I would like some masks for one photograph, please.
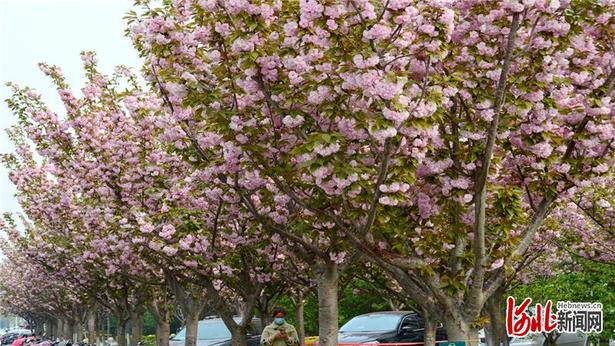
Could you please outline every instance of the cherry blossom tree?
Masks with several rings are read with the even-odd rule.
[[[194,168],[176,152],[167,152],[168,145],[179,145],[173,138],[176,120],[162,107],[163,97],[144,91],[130,72],[120,67],[112,77],[97,72],[95,57],[92,53],[83,53],[87,81],[82,98],[74,96],[58,67],[41,64],[43,71],[51,77],[67,110],[66,119],[60,118],[48,108],[34,91],[13,85],[14,96],[8,103],[19,118],[19,124],[11,130],[11,136],[19,148],[15,154],[4,157],[26,215],[35,224],[33,253],[39,262],[51,263],[50,271],[63,273],[69,282],[75,282],[94,292],[99,302],[113,311],[119,322],[118,333],[122,344],[126,321],[132,320],[134,341],[138,339],[138,325],[145,306],[149,307],[159,323],[160,339],[167,341],[171,291],[186,317],[187,332],[186,345],[195,345],[199,317],[207,304],[213,304],[232,332],[234,344],[245,344],[246,333],[257,303],[265,297],[279,294],[286,286],[283,270],[287,248],[277,239],[268,240],[249,215],[238,208],[239,197],[208,182],[208,173]],[[243,319],[237,323],[233,318],[236,306]],[[40,163],[33,157],[31,145],[43,159]]]
[[[9,169],[28,223],[23,249],[35,274],[58,276],[116,314],[120,323],[120,345],[129,317],[136,323],[145,305],[158,317],[160,341],[166,338],[170,307],[175,299],[187,315],[187,345],[195,345],[199,314],[211,303],[233,333],[233,344],[245,344],[245,330],[256,307],[294,283],[283,274],[295,265],[310,269],[318,290],[320,345],[335,345],[337,336],[337,293],[340,273],[361,259],[379,267],[401,287],[400,294],[415,301],[430,321],[443,320],[450,340],[476,341],[476,331],[484,322],[484,312],[497,305],[503,290],[531,265],[535,271],[553,263],[539,252],[553,248],[603,262],[612,262],[613,175],[615,58],[613,2],[555,0],[457,1],[437,0],[253,1],[176,0],[155,4],[138,0],[140,14],[130,13],[128,34],[145,60],[146,87],[124,67],[110,77],[97,72],[94,54],[83,53],[87,82],[78,98],[55,66],[41,65],[42,70],[51,77],[66,108],[65,117],[52,112],[33,90],[12,85],[14,95],[8,102],[20,123],[9,132],[18,150],[2,159]],[[241,311],[242,321],[234,322],[234,310]]]
[[[149,184],[156,183],[150,171],[138,172],[143,167],[135,165],[144,157],[150,166],[161,153],[150,146],[155,138],[148,132],[157,127],[147,123],[147,117],[126,117],[119,101],[139,90],[135,77],[121,67],[111,79],[96,72],[95,57],[89,53],[83,53],[88,82],[82,91],[85,97],[77,99],[66,83],[59,68],[41,64],[41,69],[51,77],[66,108],[66,117],[62,118],[50,110],[33,90],[12,85],[14,96],[7,102],[20,121],[9,133],[18,148],[14,155],[5,155],[3,159],[10,171],[11,180],[16,185],[21,206],[33,226],[28,232],[32,240],[29,251],[32,260],[42,264],[51,272],[62,277],[66,282],[86,290],[97,303],[106,307],[116,315],[118,322],[118,343],[125,344],[125,326],[132,316],[134,325],[138,325],[144,303],[144,283],[139,278],[156,275],[155,269],[140,257],[127,232],[128,218],[134,212],[133,208],[147,202],[143,193]],[[40,159],[34,158],[33,148]],[[119,84],[125,80],[128,86]]]
[[[129,33],[146,61],[151,82],[160,89],[180,124],[177,133],[179,150],[188,147],[196,166],[211,174],[212,180],[239,195],[244,207],[267,231],[319,254],[310,238],[326,243],[321,289],[320,343],[335,345],[337,325],[335,301],[336,263],[352,248],[384,268],[424,310],[444,321],[450,340],[474,340],[485,302],[516,272],[512,268],[542,233],[549,213],[604,176],[613,162],[613,89],[615,82],[612,3],[580,1],[383,1],[351,0],[325,4],[314,1],[237,1],[231,2],[178,0],[153,8],[144,0],[145,13],[132,19]]]
[[[0,285],[0,311],[17,315],[25,319],[36,334],[45,336],[50,338],[55,337],[72,338],[72,332],[68,333],[71,327],[69,321],[74,319],[74,311],[85,303],[85,295],[78,291],[66,286],[64,282],[56,276],[52,275],[41,265],[29,261],[27,253],[23,251],[25,239],[19,236],[12,220],[8,218],[1,228],[9,235],[2,245],[2,252],[6,258],[0,266],[0,273],[3,279]]]

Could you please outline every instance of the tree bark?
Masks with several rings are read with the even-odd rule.
[[[189,284],[181,285],[173,275],[171,272],[165,272],[165,276],[178,304],[180,305],[182,312],[185,318],[186,332],[185,346],[196,346],[198,335],[198,327],[199,317],[205,306],[207,301],[202,288]]]
[[[88,338],[89,344],[96,345],[97,345],[98,342],[96,332],[96,311],[92,310],[88,312],[87,321]]]
[[[131,336],[132,334],[131,343],[132,346],[137,346],[141,340],[143,335],[143,324],[144,326],[143,309],[136,309],[131,312]]]
[[[185,312],[186,321],[185,319],[186,327],[186,331],[185,346],[196,346],[198,335],[198,328],[199,316],[200,312],[192,310]]]
[[[63,331],[63,335],[65,340],[72,340],[72,321],[68,320],[70,319],[65,319],[63,322],[63,326],[64,330]]]
[[[424,330],[424,346],[436,346],[436,335],[437,323],[432,315],[425,309],[423,309],[422,314],[423,314]]]
[[[247,333],[246,327],[242,327],[238,325],[238,326],[235,327],[230,329],[232,336],[232,346],[246,346],[247,344]]]
[[[167,320],[158,320],[157,323],[156,328],[157,346],[169,346],[170,332],[170,326],[169,319],[165,319]]]
[[[244,296],[242,301],[236,302],[234,306],[235,313],[234,314],[229,302],[223,299],[213,285],[208,285],[207,288],[208,295],[211,297],[214,308],[221,318],[226,326],[230,331],[232,335],[232,339],[231,341],[233,346],[243,346],[247,345],[247,332],[252,320],[257,299],[256,295],[252,295]],[[242,319],[238,322],[232,317],[238,312]],[[260,290],[256,290],[258,293]]]
[[[299,338],[299,345],[303,346],[305,343],[305,332],[304,309],[304,303],[303,292],[300,291],[297,295],[296,306],[296,313],[297,331]]]
[[[262,331],[270,322],[271,324],[270,314],[270,313],[271,312],[260,309],[258,311],[258,315],[260,319],[260,325]]]
[[[48,321],[46,330],[45,337],[49,340],[55,340],[55,330],[57,321],[53,318]]]
[[[39,336],[43,336],[45,329],[45,322],[42,321],[44,320],[38,320],[35,325],[34,330],[35,328],[35,335]]]
[[[59,339],[63,339],[64,337],[64,319],[60,318],[61,319],[57,319],[57,333],[56,337]]]
[[[110,314],[107,314],[106,319],[106,334],[109,335],[111,334],[111,327]]]
[[[116,340],[118,344],[118,346],[127,346],[126,331],[126,326],[127,322],[125,319],[121,318],[120,319],[118,315],[117,328],[117,338]]]
[[[154,318],[156,322],[156,342],[157,346],[169,346],[170,332],[171,310],[171,305],[167,303],[169,303],[169,296],[161,296],[148,305],[148,309]]]
[[[63,320],[61,319],[56,319],[54,329],[54,336],[56,339],[60,339],[63,338]]]
[[[487,300],[485,308],[486,308],[490,322],[485,328],[487,345],[490,346],[499,346],[507,338],[505,328],[504,313],[502,309],[502,304],[505,288],[501,287]]]
[[[75,321],[75,329],[74,333],[76,340],[74,340],[75,343],[79,343],[83,341],[84,337],[84,331],[82,318],[80,315]]]
[[[173,300],[169,293],[170,292],[162,291],[147,305],[147,309],[153,316],[156,322],[156,342],[157,346],[169,346],[170,332],[171,310],[174,307]]]
[[[337,263],[327,260],[325,260],[318,264],[315,271],[317,280],[317,284],[319,311],[319,346],[337,346],[338,319],[338,287],[339,275]]]
[[[470,326],[470,323],[464,320],[462,317],[455,314],[447,313],[444,319],[444,323],[447,334],[448,340],[450,342],[463,341],[469,346],[475,346],[479,345],[478,331]]]

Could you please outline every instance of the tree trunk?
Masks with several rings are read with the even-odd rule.
[[[304,303],[303,292],[300,291],[297,296],[296,307],[296,313],[297,331],[299,338],[299,345],[303,346],[305,342],[305,332],[304,309]]]
[[[156,330],[157,343],[156,341],[157,346],[169,346],[170,332],[170,324],[168,319],[167,320],[163,320],[157,321]]]
[[[75,329],[76,329],[74,333],[76,337],[75,343],[80,343],[83,341],[84,337],[84,333],[83,322],[81,317],[78,317],[75,322]]]
[[[62,338],[63,328],[62,319],[57,319],[55,320],[54,329],[54,338],[56,339],[60,339]]]
[[[125,319],[119,318],[118,317],[117,328],[117,338],[116,340],[118,344],[118,346],[127,346],[126,331],[126,325],[127,323]]]
[[[148,309],[154,318],[156,322],[156,342],[157,346],[169,346],[170,332],[170,324],[171,316],[170,305],[167,300],[168,296],[164,295],[165,296],[158,297],[148,305]]]
[[[198,334],[199,311],[190,311],[185,313],[186,333],[185,342],[185,346],[196,346]]]
[[[141,340],[143,335],[143,330],[144,320],[143,313],[141,309],[137,309],[131,312],[131,335],[132,333],[131,344],[133,346],[137,346]]]
[[[244,327],[238,326],[234,328],[229,329],[231,330],[232,338],[232,346],[246,346],[247,344],[246,328]]]
[[[87,319],[88,340],[89,344],[96,345],[97,345],[96,324],[96,315],[95,311],[89,311],[87,316],[88,320]]]
[[[111,327],[110,314],[107,314],[106,323],[106,333],[107,335],[111,335]]]
[[[63,322],[64,332],[63,330],[64,339],[67,340],[72,340],[72,321],[65,319]]]
[[[165,276],[170,287],[175,296],[176,300],[180,307],[185,319],[186,331],[185,346],[197,346],[199,317],[205,307],[206,301],[202,287],[195,287],[194,285],[182,286],[170,272],[165,272]]]
[[[338,319],[338,282],[339,278],[338,267],[336,263],[328,260],[325,260],[318,264],[316,270],[319,311],[319,346],[337,346]]]
[[[271,323],[270,314],[270,312],[259,309],[258,311],[259,319],[260,317],[261,330],[265,330],[264,329],[269,323]]]
[[[490,322],[485,329],[486,339],[488,346],[500,346],[501,343],[508,344],[507,331],[506,333],[504,311],[502,307],[502,303],[504,300],[505,287],[500,287],[487,301],[485,305]]]
[[[39,320],[35,325],[35,335],[40,336],[38,337],[43,336],[45,328],[45,324],[43,321]]]
[[[57,333],[56,337],[59,339],[63,339],[64,337],[64,319],[57,319],[57,324],[56,333]]]
[[[478,331],[475,329],[471,328],[470,323],[466,321],[460,316],[454,316],[449,313],[445,314],[444,322],[449,342],[463,341],[469,346],[475,346],[479,344]]]
[[[56,328],[57,320],[53,319],[50,319],[47,325],[46,335],[45,333],[45,335],[48,340],[55,340],[56,336],[55,334],[56,334],[55,330]]]
[[[437,324],[434,318],[427,310],[423,309],[424,333],[424,346],[436,346],[436,334]]]

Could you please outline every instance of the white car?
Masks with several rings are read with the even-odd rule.
[[[27,329],[12,329],[7,332],[7,334],[12,333],[13,333],[25,336],[29,336],[33,334],[31,330]]]

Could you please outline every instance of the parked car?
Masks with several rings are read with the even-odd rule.
[[[338,343],[370,343],[413,342],[422,342],[424,337],[424,327],[423,320],[420,315],[415,312],[409,311],[383,311],[356,316],[349,321],[340,328],[338,334]],[[437,329],[436,336],[436,340],[447,340],[446,333],[441,323]]]
[[[209,346],[213,345],[220,346],[224,346],[231,345],[231,333],[224,323],[222,319],[214,317],[210,317],[203,320],[199,321],[197,335],[197,346]],[[248,346],[256,346],[260,345],[260,335],[262,331],[260,319],[254,318],[249,326],[248,335]],[[170,340],[169,346],[183,346],[185,341],[186,333],[186,328],[184,327],[175,335]],[[240,318],[236,317],[235,321],[240,323]]]

